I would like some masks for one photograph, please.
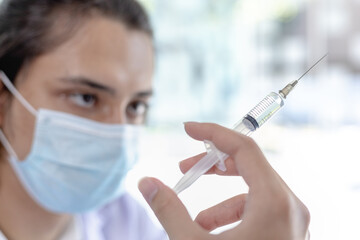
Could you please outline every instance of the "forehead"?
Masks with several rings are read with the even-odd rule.
[[[144,32],[137,30],[130,29],[118,20],[102,17],[92,17],[84,22],[70,39],[53,50],[46,53],[35,59],[31,65],[31,73],[35,74],[40,73],[43,75],[54,78],[60,78],[72,76],[80,76],[99,80],[109,85],[142,85],[148,88],[151,84],[150,80],[153,72],[153,53],[152,40],[150,36]]]

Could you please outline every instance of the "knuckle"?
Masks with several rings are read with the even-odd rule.
[[[152,207],[154,211],[155,212],[159,215],[164,215],[167,211],[167,209],[171,208],[172,203],[171,199],[167,198],[163,198],[165,199],[154,199],[153,205]]]
[[[242,147],[254,147],[256,146],[257,148],[257,145],[254,139],[250,137],[237,132],[234,132],[237,134],[237,139],[238,139],[237,141],[239,146]]]
[[[276,191],[272,193],[273,202],[272,207],[272,214],[274,214],[279,220],[283,220],[287,222],[291,219],[294,212],[293,210],[297,208],[294,205],[293,196],[287,192],[282,192]]]
[[[280,216],[284,218],[289,218],[290,214],[291,214],[291,210],[292,206],[290,197],[288,195],[284,194],[282,195],[277,195],[276,200],[277,204],[275,205],[274,209],[277,213],[279,217]]]
[[[250,137],[243,135],[242,136],[242,141],[245,146],[249,148],[258,148],[258,146],[254,139]]]
[[[254,139],[250,137],[240,134],[238,134],[237,141],[237,152],[236,150],[235,154],[242,154],[243,151],[246,150],[250,152],[259,151],[260,148],[258,146]]]
[[[206,211],[203,211],[199,213],[196,218],[195,221],[196,222],[205,229],[211,229],[213,228],[213,224]]]
[[[207,219],[207,215],[205,211],[202,211],[197,215],[196,220],[198,223],[202,223],[206,221]]]
[[[279,217],[285,221],[290,222],[291,222],[295,219],[299,220],[303,225],[308,226],[310,222],[310,213],[308,209],[295,195],[291,194],[279,194],[276,198],[277,203],[274,209]]]

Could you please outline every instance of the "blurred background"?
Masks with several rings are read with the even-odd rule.
[[[203,144],[189,138],[183,130],[183,121],[201,121],[212,122],[231,127],[271,91],[277,91],[291,81],[296,79],[323,55],[328,52],[328,57],[305,77],[288,98],[283,109],[253,136],[270,162],[301,200],[308,206],[312,217],[310,227],[312,239],[360,239],[359,219],[360,213],[360,166],[357,148],[360,141],[360,78],[360,0],[193,0],[140,0],[150,13],[155,32],[156,63],[155,82],[155,94],[142,147],[140,164],[129,174],[127,186],[133,195],[143,201],[135,185],[142,176],[155,176],[173,188],[182,175],[178,168],[178,161],[204,151]],[[179,195],[194,218],[202,210],[239,193],[246,192],[247,188],[240,177],[230,177],[204,176],[188,189]]]

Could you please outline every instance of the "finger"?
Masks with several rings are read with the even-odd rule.
[[[185,129],[188,134],[195,139],[200,140],[207,140],[212,141],[219,150],[229,155],[233,159],[239,174],[244,177],[243,178],[251,188],[255,183],[255,186],[265,186],[269,179],[274,177],[275,172],[267,161],[259,148],[254,141],[250,138],[234,131],[215,124],[207,123],[198,123],[193,122],[185,124]]]
[[[203,211],[196,217],[195,221],[203,228],[208,231],[211,231],[219,227],[227,225],[241,220],[244,210],[246,202],[247,194],[242,194],[227,200],[215,206]]]
[[[226,172],[222,171],[215,166],[214,166],[205,173],[207,174],[213,174],[231,176],[238,176],[239,174],[235,164],[233,160],[229,158],[225,160]],[[201,153],[201,154],[191,157],[180,162],[179,165],[181,172],[185,174],[188,170],[192,167],[202,158],[207,154],[205,153]]]
[[[191,137],[197,140],[203,141],[206,140],[212,141],[218,149],[229,154],[233,153],[237,150],[233,143],[229,145],[224,143],[229,141],[229,136],[232,140],[234,138],[234,133],[237,133],[229,129],[222,127],[219,125],[211,123],[202,123],[192,122],[188,122],[184,124],[186,133]]]
[[[177,196],[173,191],[158,180],[153,178],[143,178],[139,183],[139,189],[150,206],[159,220],[171,239],[174,238],[185,237],[184,233],[197,231],[198,226],[193,222],[185,207],[181,202]]]

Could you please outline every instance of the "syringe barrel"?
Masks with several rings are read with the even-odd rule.
[[[248,118],[245,117],[237,123],[233,129],[234,130],[238,132],[247,136],[250,136],[256,129],[256,127],[254,125]]]
[[[241,120],[234,126],[234,130],[248,136],[265,123],[269,119],[284,105],[284,101],[283,97],[279,94],[273,92],[269,94],[257,105]],[[214,165],[221,162],[225,168],[224,162],[228,155],[219,151],[216,147],[206,142],[205,143],[208,153],[187,172],[174,188],[174,191],[178,194],[192,184],[197,179]]]
[[[276,113],[284,104],[284,99],[279,93],[271,92],[260,102],[241,120],[234,126],[234,130],[248,136],[253,132],[260,127]]]

